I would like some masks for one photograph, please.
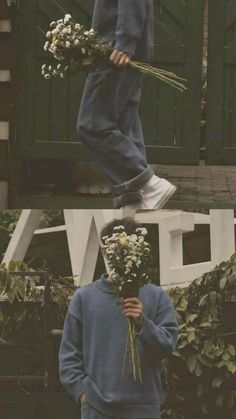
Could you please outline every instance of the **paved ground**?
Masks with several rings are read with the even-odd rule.
[[[229,208],[236,208],[236,166],[207,166],[203,165],[197,166],[169,166],[161,165],[154,167],[157,174],[167,178],[177,186],[178,190],[166,206],[167,208],[186,209]],[[89,183],[88,179],[86,179],[86,186],[82,185],[80,192],[76,193],[61,194],[53,192],[46,192],[42,191],[38,192],[25,193],[13,199],[9,206],[12,208],[93,208],[111,208],[112,204],[111,199],[106,186],[100,182],[95,187]]]

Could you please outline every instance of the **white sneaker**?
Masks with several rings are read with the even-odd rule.
[[[161,209],[167,202],[175,192],[177,188],[172,184],[165,179],[157,176],[153,175],[151,179],[147,182],[141,190],[142,196],[143,196],[142,209],[147,209],[152,210],[157,209]]]

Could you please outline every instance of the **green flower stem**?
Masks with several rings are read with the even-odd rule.
[[[125,371],[126,362],[128,353],[129,339],[129,333],[127,333],[126,343],[125,347],[125,351],[123,361],[122,374],[122,378],[124,377]]]
[[[134,349],[135,343],[133,337],[133,333],[132,322],[130,318],[128,318],[129,333],[131,348],[131,355],[133,370],[133,374],[135,381],[136,379],[136,370],[135,357],[135,353]]]
[[[125,348],[125,351],[123,361],[122,373],[122,377],[124,377],[126,364],[127,364],[128,353],[129,347],[130,349],[131,361],[133,373],[134,380],[140,379],[138,380],[142,383],[142,377],[141,370],[140,359],[136,345],[136,333],[135,324],[133,320],[134,319],[128,318],[128,330]]]
[[[172,73],[164,72],[161,70],[157,68],[136,62],[132,61],[129,64],[130,67],[145,74],[150,75],[160,80],[182,92],[188,88],[183,84],[177,81],[178,80],[186,80],[181,78],[180,78]]]

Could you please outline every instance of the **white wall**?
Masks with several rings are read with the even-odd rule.
[[[172,285],[185,285],[204,273],[212,269],[224,260],[228,260],[235,251],[235,241],[234,228],[235,222],[233,210],[211,210],[209,215],[170,210],[171,211],[161,210],[136,214],[135,219],[141,223],[152,224],[159,224],[160,281],[161,285],[165,287]],[[75,282],[79,285],[83,285],[92,281],[100,246],[99,233],[103,225],[114,218],[120,218],[124,215],[121,211],[107,210],[64,210],[66,226],[58,228],[64,228],[67,234],[73,274],[75,275]],[[12,260],[19,260],[24,258],[31,241],[33,234],[43,234],[44,229],[38,230],[42,210],[23,210],[3,260],[7,264]],[[194,231],[196,224],[210,224],[211,259],[205,262],[188,265],[183,265],[183,235],[187,232]],[[53,231],[57,228],[45,229],[45,232]]]

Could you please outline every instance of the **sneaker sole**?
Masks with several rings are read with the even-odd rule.
[[[148,211],[153,211],[162,209],[163,207],[173,195],[176,192],[177,188],[177,187],[172,184],[171,184],[169,188],[165,193],[161,199],[162,200],[158,201],[154,208],[148,208],[146,207],[141,209],[144,209]]]
[[[167,192],[166,192],[161,200],[161,201],[158,202],[154,209],[158,210],[159,209],[163,208],[163,207],[174,194],[176,192],[177,188],[176,186],[172,185],[171,185]]]

